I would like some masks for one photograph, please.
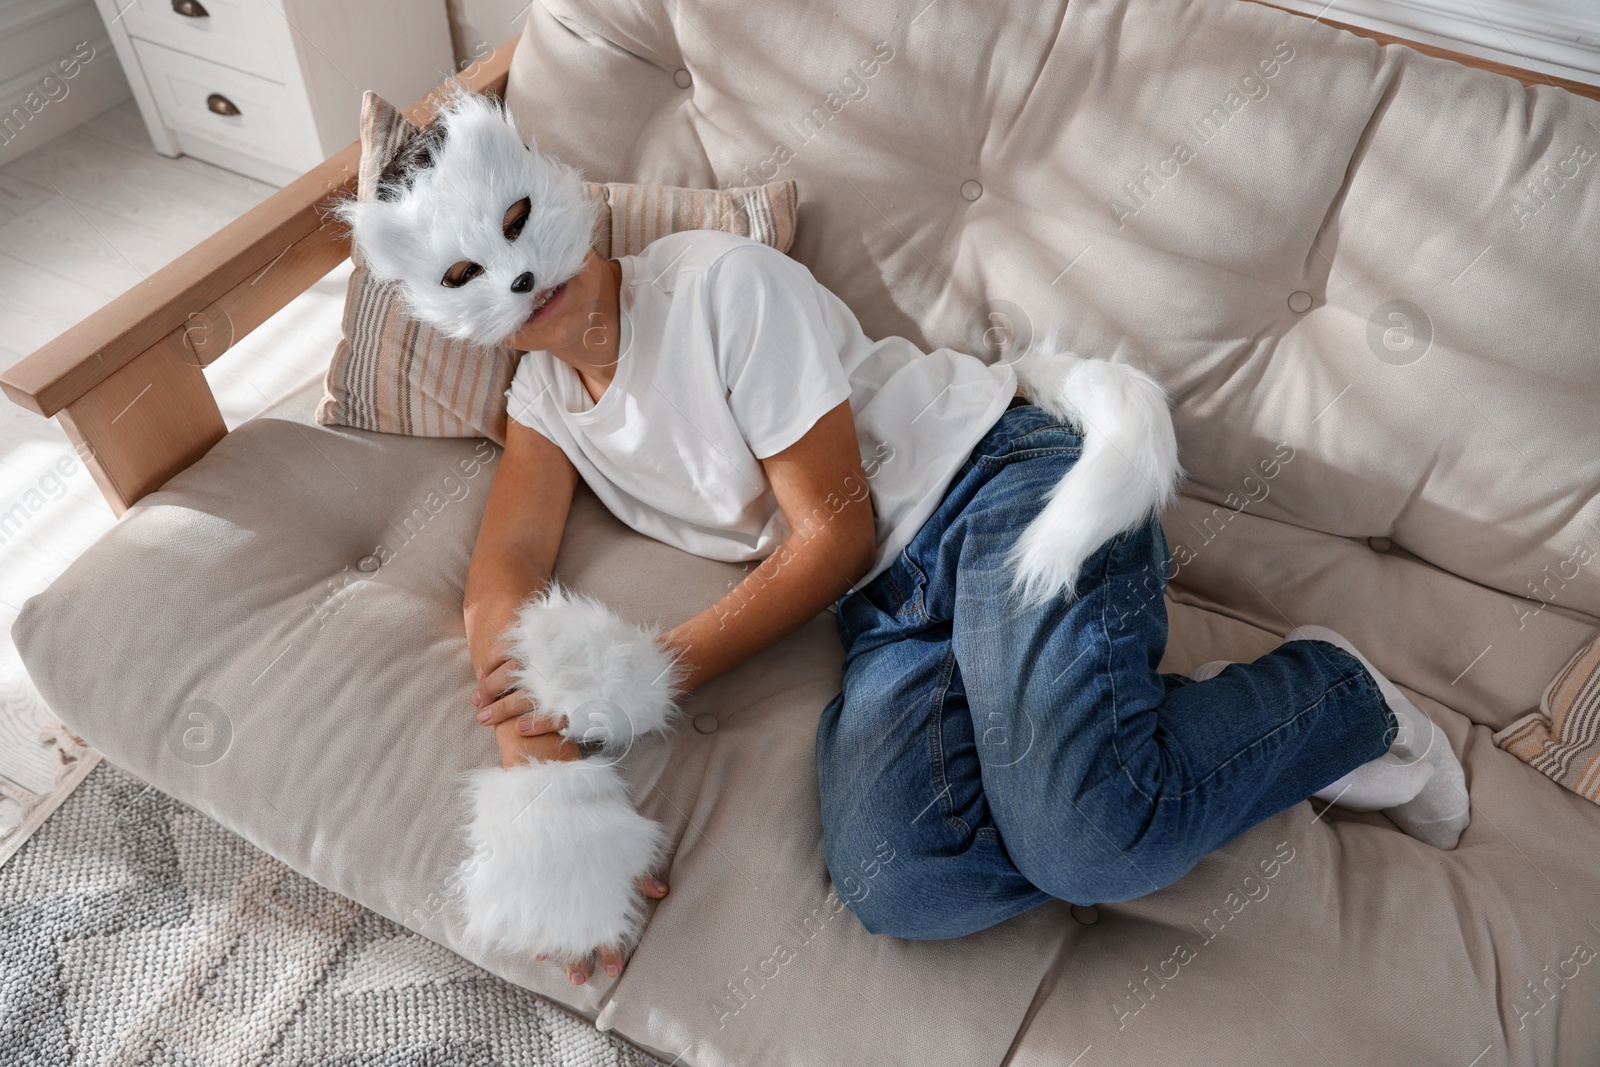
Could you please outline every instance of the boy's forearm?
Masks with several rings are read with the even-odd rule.
[[[463,611],[470,656],[475,667],[479,666],[498,637],[508,627],[521,604],[536,590],[543,588],[549,578],[536,573],[509,554],[473,559],[466,585]]]
[[[685,689],[693,690],[783,639],[847,592],[870,567],[872,555],[869,551],[863,560],[859,545],[825,533],[807,537],[803,533],[791,536],[716,603],[666,633],[670,643],[683,650],[682,662],[689,670]],[[855,565],[840,566],[840,560],[858,559]]]

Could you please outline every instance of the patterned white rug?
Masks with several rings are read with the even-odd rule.
[[[8,677],[0,665],[0,866],[5,864],[100,762],[101,756],[58,721],[37,712],[44,707],[27,677]],[[0,649],[0,655],[11,652],[15,649]]]
[[[663,1067],[658,1060],[392,922],[311,882],[199,813],[102,761],[0,870],[0,1063],[10,1067],[102,1065],[121,1067],[588,1067]]]

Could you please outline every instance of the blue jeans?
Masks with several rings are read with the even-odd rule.
[[[837,626],[846,652],[842,689],[822,712],[816,747],[825,860],[836,889],[870,932],[937,940],[979,931],[1054,898],[1082,904],[1128,900],[1172,884],[1209,852],[1386,751],[1399,727],[1372,679],[1355,657],[1324,641],[1294,641],[1204,682],[1157,671],[1168,637],[1164,594],[1170,563],[1161,525],[1153,519],[1107,542],[1085,563],[1073,602],[1061,597],[1030,613],[1010,604],[1005,553],[1078,457],[1082,441],[1071,426],[1030,403],[1010,408],[975,446],[938,507],[896,561],[871,582],[837,601]]]

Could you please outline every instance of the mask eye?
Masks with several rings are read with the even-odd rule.
[[[503,222],[503,234],[508,241],[515,241],[520,235],[531,212],[531,200],[525,197],[510,207],[506,213]]]
[[[483,268],[478,264],[468,261],[460,261],[449,268],[441,280],[441,285],[453,288],[462,286],[474,278],[483,273]]]

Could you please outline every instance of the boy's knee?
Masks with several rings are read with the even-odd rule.
[[[996,818],[1004,845],[1022,876],[1050,896],[1076,904],[1112,903],[1134,899],[1162,888],[1181,877],[1199,859],[1189,855],[1182,842],[1161,831],[1159,811],[1145,818],[1139,814],[1142,797],[1119,800],[1114,811],[1084,799],[1064,805],[1064,810],[1017,812],[1007,819],[997,805]],[[1138,838],[1130,841],[1120,827],[1139,826]]]
[[[1050,896],[1075,904],[1086,905],[1118,902],[1136,898],[1163,887],[1154,878],[1128,865],[1125,857],[1108,854],[1083,863],[1075,863],[1062,867],[1051,867],[1024,874]]]
[[[951,914],[950,872],[943,869],[939,858],[920,851],[902,835],[890,833],[887,828],[903,824],[903,819],[887,816],[857,790],[824,787],[821,809],[823,829],[822,854],[836,895],[870,933],[915,940],[941,939],[968,932],[951,928],[960,917]]]
[[[825,833],[823,854],[836,895],[870,933],[914,940],[943,939],[966,931],[951,932],[951,916],[943,910],[950,906],[950,893],[940,891],[941,882],[928,857],[917,857],[883,839],[874,844],[830,843]]]

